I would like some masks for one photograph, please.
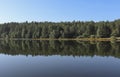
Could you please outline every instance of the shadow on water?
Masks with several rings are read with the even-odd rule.
[[[53,55],[70,56],[91,56],[91,57],[95,55],[100,56],[111,56],[115,57],[120,58],[120,43],[116,43],[104,42],[88,42],[72,41],[40,41],[36,40],[32,41],[20,41],[16,40],[14,41],[10,40],[8,41],[0,41],[0,52],[1,54],[16,55],[27,55],[25,56],[29,55],[36,56],[41,55],[48,56]]]

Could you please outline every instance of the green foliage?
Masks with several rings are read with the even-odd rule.
[[[95,38],[95,35],[91,35],[90,38]]]
[[[97,37],[105,38],[113,36],[118,37],[120,37],[120,20],[114,20],[116,21],[107,22],[109,21],[103,22],[92,22],[94,21],[84,22],[77,21],[69,22],[60,22],[56,23],[52,22],[30,22],[16,23],[12,22],[10,23],[0,24],[0,38],[76,38],[80,36],[85,37],[91,37],[91,35],[95,35]]]
[[[89,37],[89,34],[85,33],[84,32],[82,36],[85,37]]]
[[[110,37],[111,33],[110,26],[107,26],[106,22],[100,22],[98,26],[97,32],[97,36],[103,38]]]
[[[49,37],[48,28],[47,26],[43,26],[42,31],[42,38],[48,38]]]

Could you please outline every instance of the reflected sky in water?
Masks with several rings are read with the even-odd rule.
[[[82,77],[80,76],[85,77],[119,77],[120,75],[119,70],[120,72],[120,67],[119,69],[120,64],[120,60],[119,58],[115,58],[111,56],[107,57],[96,56],[90,57],[92,56],[82,56],[78,57],[68,56],[61,56],[57,55],[49,56],[33,56],[35,57],[28,55],[30,56],[24,56],[20,55],[14,56],[1,54],[0,57],[0,77]]]

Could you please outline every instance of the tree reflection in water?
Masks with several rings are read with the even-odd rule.
[[[47,56],[49,55],[53,55],[70,56],[91,56],[91,57],[95,55],[102,56],[113,56],[119,58],[120,56],[120,43],[116,43],[104,42],[93,42],[95,43],[88,42],[72,41],[52,41],[54,40],[50,41],[27,41],[23,40],[25,41],[16,40],[14,41],[11,40],[7,41],[0,41],[0,52],[1,54],[16,55],[27,55],[25,56],[30,55],[34,56],[41,55]]]

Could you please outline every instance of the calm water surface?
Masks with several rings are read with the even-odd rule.
[[[120,44],[118,43],[103,42],[95,43],[67,41],[55,41],[49,42],[51,41],[0,41],[0,77],[120,77]]]

